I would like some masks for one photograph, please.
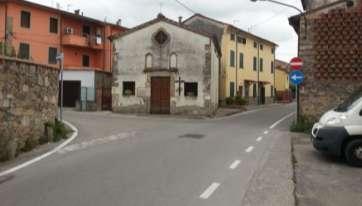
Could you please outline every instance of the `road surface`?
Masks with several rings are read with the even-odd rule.
[[[295,110],[295,104],[273,106],[253,112],[215,120],[204,120],[161,117],[136,117],[105,113],[89,113],[67,112],[65,116],[68,121],[73,123],[79,130],[79,137],[73,143],[56,154],[42,161],[17,172],[10,176],[0,179],[0,206],[7,206],[154,206],[218,206],[222,205],[233,206],[240,206],[256,170],[278,134],[279,130],[285,130],[292,119],[287,119],[281,124],[270,130],[273,124]]]

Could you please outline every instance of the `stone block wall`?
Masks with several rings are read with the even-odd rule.
[[[301,93],[301,114],[311,120],[317,120],[325,112],[335,107],[347,98],[354,92],[362,87],[362,10],[356,7],[348,9],[344,8],[339,8],[314,14],[307,15],[307,19],[301,17],[300,55],[304,60],[303,71],[306,77]]]
[[[29,150],[38,145],[38,141],[44,134],[44,124],[47,122],[53,122],[57,115],[58,107],[58,69],[15,59],[0,56],[0,160],[4,160],[13,158],[21,151]]]

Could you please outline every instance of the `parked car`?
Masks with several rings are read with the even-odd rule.
[[[336,109],[329,111],[322,116],[319,122],[315,124],[312,130],[312,140],[314,148],[320,151],[333,155],[344,157],[350,165],[355,166],[362,167],[362,91],[356,93],[336,108]]]

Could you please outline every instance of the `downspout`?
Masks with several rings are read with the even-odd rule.
[[[60,40],[59,38],[60,49],[60,53],[64,52],[63,51],[63,40],[62,42],[63,36],[63,16],[61,12],[59,10],[59,30],[60,34],[59,36]]]
[[[102,37],[103,41],[103,71],[107,70],[106,69],[106,60],[107,62],[106,57],[106,51],[107,53],[106,44],[106,39],[105,41],[106,37],[105,39],[106,33],[106,29],[107,25],[105,24],[103,28],[103,39]]]
[[[260,45],[261,44],[257,43],[257,105],[261,104],[260,103]]]
[[[237,35],[237,31],[235,31],[235,48],[236,46],[235,51],[235,73],[236,77],[235,86],[236,87],[235,90],[236,93],[235,96],[238,96],[237,92],[238,94],[238,46]]]
[[[8,12],[8,4],[6,1],[5,6],[5,20],[4,18],[5,22],[4,24],[5,26],[5,30],[4,34],[5,34],[4,39],[5,43],[4,41],[3,51],[3,55],[6,56],[7,49],[8,43],[8,33],[7,22],[8,14],[7,16]]]
[[[275,93],[276,89],[276,84],[275,86],[276,82],[276,56],[275,58],[276,50],[274,46],[273,50],[274,48],[274,55],[273,70],[274,79],[273,88],[272,94],[273,96],[273,103],[277,102],[276,101],[276,91]]]

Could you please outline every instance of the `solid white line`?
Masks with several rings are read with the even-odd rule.
[[[254,148],[255,147],[252,146],[248,147],[245,151],[248,153],[252,152],[254,149]]]
[[[261,142],[263,138],[264,137],[259,137],[256,139],[257,142]]]
[[[265,135],[269,134],[269,131],[265,131],[264,133]]]
[[[238,113],[228,116],[221,117],[210,119],[211,121],[215,121],[228,119],[232,118],[246,115],[258,112],[266,109],[262,108],[262,109],[258,109],[246,111],[244,112]]]
[[[236,169],[239,165],[241,162],[240,160],[236,160],[230,165],[229,169],[232,170]]]
[[[0,173],[0,177],[11,174],[12,173],[22,169],[31,165],[55,153],[67,145],[75,139],[78,135],[78,129],[67,121],[63,121],[63,123],[70,127],[74,132],[71,137],[66,140],[65,142],[58,146],[54,149],[50,151],[31,160],[17,166],[4,171]]]
[[[281,119],[277,121],[269,127],[271,128],[269,129],[273,129],[282,122],[289,118],[295,114],[295,112],[294,112],[292,113],[291,113],[285,116]]]
[[[215,191],[220,185],[220,183],[215,182],[211,184],[200,196],[201,199],[208,199]]]

